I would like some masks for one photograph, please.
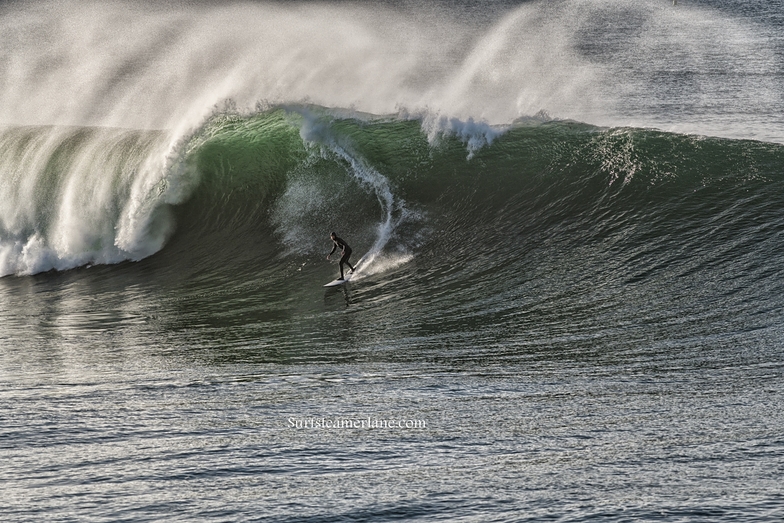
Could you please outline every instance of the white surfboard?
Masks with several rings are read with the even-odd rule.
[[[365,255],[360,260],[353,264],[354,268],[354,272],[350,271],[344,264],[345,273],[344,271],[344,279],[336,279],[324,285],[324,287],[334,287],[342,285],[350,281],[360,270],[360,266],[364,263]]]

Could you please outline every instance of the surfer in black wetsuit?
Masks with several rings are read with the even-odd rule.
[[[346,242],[337,236],[335,232],[332,232],[330,236],[334,244],[332,251],[327,256],[327,260],[329,260],[330,256],[334,253],[336,249],[341,248],[341,258],[339,262],[340,268],[340,280],[344,279],[344,272],[343,268],[344,262],[350,268],[352,273],[354,271],[354,267],[348,261],[352,251]]]

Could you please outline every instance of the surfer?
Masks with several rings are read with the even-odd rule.
[[[344,280],[344,272],[343,268],[344,262],[350,269],[352,273],[355,270],[348,260],[352,252],[352,250],[344,240],[338,237],[335,232],[331,232],[330,237],[334,244],[331,252],[327,256],[327,260],[329,260],[331,256],[339,246],[341,249],[341,258],[339,262],[340,268],[340,276],[339,280]]]

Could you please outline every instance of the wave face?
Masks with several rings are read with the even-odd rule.
[[[255,115],[215,115],[171,160],[169,177],[136,191],[122,170],[115,171],[111,190],[85,179],[106,204],[97,210],[76,199],[62,201],[61,209],[73,204],[70,213],[39,214],[35,238],[51,248],[4,257],[6,270],[21,273],[64,264],[101,263],[109,255],[142,257],[137,248],[157,249],[160,239],[169,238],[163,248],[137,262],[80,269],[41,278],[79,304],[79,293],[91,289],[107,300],[129,300],[144,327],[127,335],[143,345],[150,335],[164,339],[184,333],[178,344],[232,348],[252,359],[260,342],[281,358],[310,358],[309,347],[322,341],[330,348],[311,356],[329,358],[340,352],[345,340],[330,340],[337,321],[360,344],[389,357],[449,358],[453,361],[501,361],[556,350],[558,362],[588,356],[677,363],[670,348],[691,358],[773,358],[778,349],[784,258],[784,145],[694,136],[628,128],[601,128],[575,122],[523,119],[501,130],[475,123],[377,117],[310,106],[273,107]],[[81,132],[113,136],[128,158],[168,142],[159,132],[69,131],[47,164],[73,165],[80,158],[92,158],[80,145]],[[345,288],[323,292],[321,286],[337,276],[337,266],[326,261],[331,230],[347,240],[354,250],[354,261],[367,253],[371,262]],[[51,174],[27,200],[40,208],[70,182]],[[76,232],[80,241],[67,258],[57,249]],[[26,133],[50,138],[52,129],[25,129]],[[69,214],[79,227],[67,229],[59,220]],[[206,326],[191,342],[188,333],[192,325]]]
[[[220,124],[193,154],[203,181],[191,200],[176,211],[181,228],[169,248],[148,262],[166,273],[214,274],[199,292],[230,291],[242,297],[249,286],[285,310],[293,306],[285,300],[333,279],[336,269],[323,262],[332,229],[352,244],[357,258],[368,251],[374,259],[355,281],[368,300],[395,298],[395,318],[407,307],[442,331],[463,331],[465,322],[503,338],[498,329],[530,317],[532,306],[556,330],[590,318],[590,331],[596,333],[598,315],[614,326],[628,324],[632,336],[642,316],[674,330],[667,337],[704,336],[719,329],[744,331],[767,324],[781,294],[784,173],[784,147],[773,144],[689,136],[634,129],[603,129],[570,122],[520,121],[498,136],[488,129],[461,130],[445,121],[439,134],[423,121],[336,116],[331,112],[300,108],[295,113],[280,110]],[[469,145],[479,140],[490,141],[477,151]],[[277,173],[264,181],[252,172]]]
[[[2,274],[21,274],[146,258],[171,238],[170,246],[149,262],[177,273],[184,264],[233,270],[259,259],[297,267],[323,257],[332,229],[351,241],[357,255],[366,252],[377,258],[370,272],[408,265],[458,274],[490,286],[529,278],[538,265],[585,272],[586,282],[633,282],[656,278],[685,282],[716,278],[737,289],[770,284],[779,270],[784,147],[775,144],[691,136],[628,128],[604,129],[567,121],[522,120],[501,130],[476,123],[376,117],[339,113],[309,105],[269,109],[253,116],[215,115],[163,166],[149,164],[150,152],[165,150],[169,138],[161,132],[32,127],[7,129],[2,135],[4,194],[13,194],[2,205]],[[325,275],[316,269],[310,283],[317,285]]]
[[[19,241],[5,246],[4,271],[22,273],[70,265],[140,258],[159,248],[177,223],[177,230],[165,249],[142,264],[176,279],[199,273],[208,292],[231,281],[230,288],[281,286],[315,288],[332,278],[334,269],[323,261],[332,229],[351,242],[357,257],[368,251],[373,259],[358,281],[399,286],[394,295],[419,296],[426,289],[447,293],[432,302],[430,314],[454,314],[456,304],[494,314],[513,313],[536,281],[537,294],[558,291],[585,295],[585,300],[617,312],[653,293],[673,302],[655,307],[658,315],[706,300],[737,310],[768,308],[780,288],[784,148],[778,145],[629,129],[604,129],[571,122],[520,121],[499,134],[489,127],[441,122],[442,132],[434,132],[433,122],[343,115],[314,107],[275,108],[254,116],[215,116],[189,144],[175,176],[136,188],[132,172],[111,166],[110,157],[141,158],[160,141],[159,133],[80,130],[18,129],[5,134],[5,143],[37,142],[23,150],[45,150],[41,179],[27,189],[29,207],[14,208]],[[96,151],[84,146],[85,134],[115,145]],[[504,297],[490,305],[471,301],[482,295]],[[92,161],[97,179],[78,177]],[[120,162],[143,169],[142,160]],[[570,281],[573,288],[565,291],[558,282]],[[56,166],[71,174],[58,179]],[[111,183],[99,184],[110,171]],[[103,205],[87,205],[81,196]],[[625,307],[609,307],[620,299]]]

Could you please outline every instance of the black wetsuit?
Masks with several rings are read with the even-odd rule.
[[[330,253],[331,256],[339,246],[342,251],[342,256],[339,262],[340,268],[340,279],[343,279],[344,277],[343,265],[346,264],[353,271],[354,269],[348,261],[352,251],[346,242],[339,237],[335,236],[333,249]]]

